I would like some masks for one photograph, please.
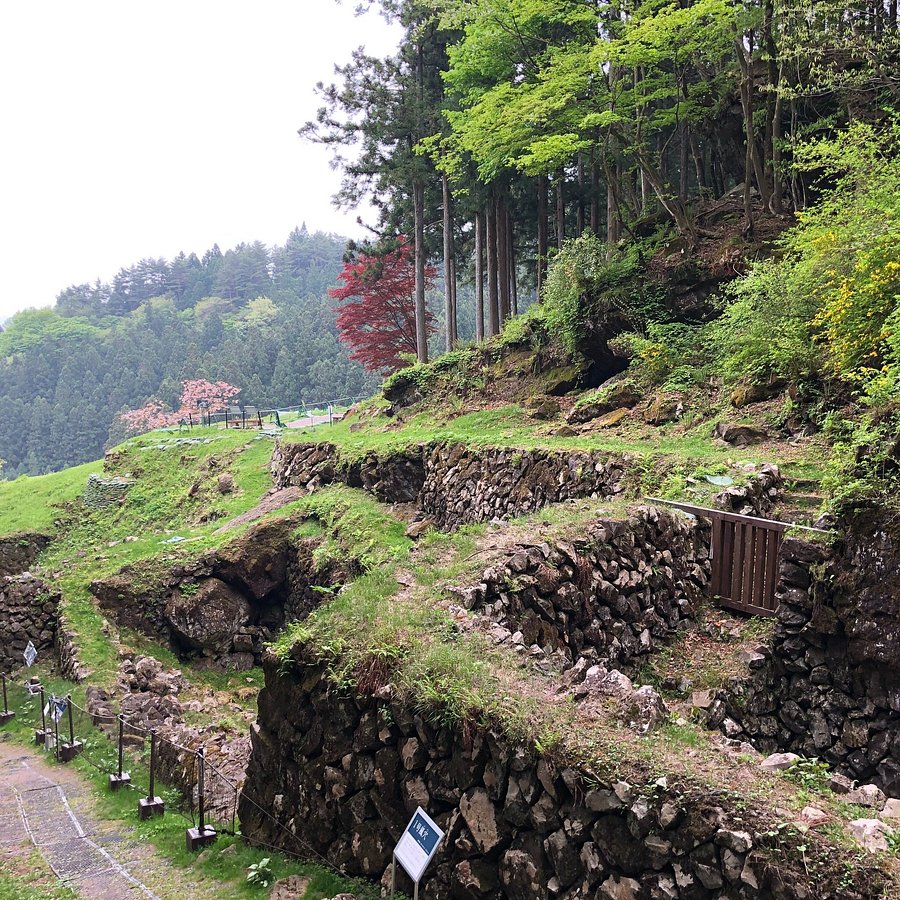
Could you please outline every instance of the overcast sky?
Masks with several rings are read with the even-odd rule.
[[[224,250],[243,240],[282,243],[295,224],[342,234],[358,233],[355,215],[336,212],[329,200],[339,184],[325,148],[302,141],[295,132],[317,109],[315,82],[331,80],[334,64],[347,61],[356,45],[383,56],[394,48],[399,34],[374,13],[355,18],[352,1],[338,5],[332,0],[142,0],[47,0],[41,3],[3,3],[0,7],[0,126],[2,130],[0,216],[0,320],[20,308],[50,304],[65,285],[111,278],[119,268],[145,257],[171,257],[181,250],[201,254],[215,242]]]

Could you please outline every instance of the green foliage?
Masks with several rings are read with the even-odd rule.
[[[828,765],[816,757],[799,759],[789,768],[782,773],[784,777],[806,789],[820,793],[827,790],[827,782],[830,772]]]
[[[443,354],[430,363],[418,363],[399,370],[386,379],[382,388],[383,397],[389,398],[399,396],[413,387],[423,394],[433,390],[438,383],[448,382],[459,388],[464,387],[466,379],[473,366],[480,358],[480,352],[473,348],[460,348]]]
[[[641,324],[654,312],[657,302],[657,293],[642,280],[641,247],[632,244],[625,250],[611,248],[587,230],[582,236],[568,242],[551,262],[542,298],[544,309],[543,316],[547,331],[572,353],[582,352],[593,333],[618,332],[627,324],[633,326]]]
[[[727,353],[723,368],[728,379],[746,377],[760,383],[776,376],[792,380],[830,377],[861,384],[872,378],[887,360],[900,296],[900,157],[896,152],[900,131],[878,132],[870,126],[857,124],[835,137],[810,143],[797,150],[799,168],[814,170],[836,180],[817,203],[798,215],[798,223],[780,241],[780,258],[760,263],[732,288],[732,302],[715,331]]]
[[[182,380],[198,378],[235,383],[242,389],[240,403],[266,408],[360,396],[374,391],[377,381],[349,359],[337,336],[333,306],[325,293],[339,273],[344,242],[338,238],[296,230],[281,247],[243,245],[221,254],[216,247],[201,260],[182,254],[169,262],[151,259],[121,270],[110,284],[72,286],[60,293],[55,309],[28,310],[14,316],[0,333],[0,418],[8,427],[0,428],[0,457],[8,461],[1,476],[37,475],[101,457],[104,449],[126,437],[118,413],[140,407],[150,397],[157,397],[169,407],[177,409]]]
[[[248,868],[246,879],[249,884],[257,885],[266,888],[273,883],[275,876],[271,864],[271,857],[265,857],[256,862],[251,864]]]
[[[701,382],[708,374],[706,367],[709,357],[705,338],[706,332],[702,327],[675,322],[671,323],[649,322],[643,333],[627,332],[615,338],[611,345],[630,357],[634,377],[646,384],[660,387],[664,391],[687,390]]]

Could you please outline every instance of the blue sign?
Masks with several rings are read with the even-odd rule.
[[[428,855],[430,856],[440,840],[439,833],[426,822],[424,817],[417,811],[413,819],[407,827],[408,832],[424,851]]]
[[[444,833],[428,815],[419,807],[401,837],[394,851],[395,860],[400,863],[417,885],[444,837]]]

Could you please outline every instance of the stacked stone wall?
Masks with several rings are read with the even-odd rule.
[[[756,671],[722,695],[727,719],[722,723],[731,736],[747,735],[763,751],[783,750],[821,759],[847,776],[864,783],[874,783],[891,796],[900,798],[900,545],[878,526],[849,531],[849,536],[831,548],[787,538],[781,552],[777,621],[773,639],[750,664]]]
[[[0,668],[6,672],[24,665],[23,654],[29,642],[33,643],[40,657],[45,657],[47,651],[52,651],[55,645],[58,625],[60,596],[43,581],[27,574],[0,578]]]
[[[775,865],[763,848],[766,839],[750,808],[731,815],[715,792],[698,793],[659,781],[649,793],[623,781],[607,781],[575,766],[554,763],[497,732],[476,728],[437,727],[382,689],[377,697],[337,689],[303,647],[294,647],[291,668],[270,656],[265,660],[266,686],[259,697],[259,718],[252,735],[252,754],[239,809],[242,831],[252,842],[323,857],[345,872],[387,881],[393,847],[418,805],[433,816],[447,835],[421,885],[421,895],[432,900],[479,898],[625,900],[793,898],[831,897],[795,862],[781,856]],[[882,889],[875,882],[843,887],[840,897],[878,897]]]
[[[524,648],[562,655],[562,666],[570,665],[582,657],[616,666],[628,666],[636,657],[652,652],[660,641],[670,636],[692,617],[710,579],[709,528],[696,520],[645,506],[626,520],[609,519],[592,522],[580,539],[510,547],[504,560],[484,570],[480,582],[453,591],[465,607],[493,619],[504,628],[498,633],[499,642],[516,641]]]
[[[337,450],[332,444],[293,444],[280,442],[273,455],[271,466],[275,488],[298,486],[311,490],[336,481],[367,489],[383,502],[416,502],[440,529],[453,529],[465,524],[508,518],[532,512],[548,504],[583,497],[609,498],[624,492],[627,482],[627,459],[587,451],[521,450],[502,448],[469,448],[460,444],[424,445],[379,457],[371,453],[360,462],[342,467]]]

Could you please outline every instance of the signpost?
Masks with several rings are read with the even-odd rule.
[[[32,641],[29,641],[23,654],[27,666],[30,667],[34,665],[38,655],[35,647]]]
[[[428,815],[419,806],[396,846],[393,854],[391,878],[391,899],[395,892],[396,866],[398,861],[414,882],[414,900],[418,900],[419,882],[444,837],[444,833]]]

